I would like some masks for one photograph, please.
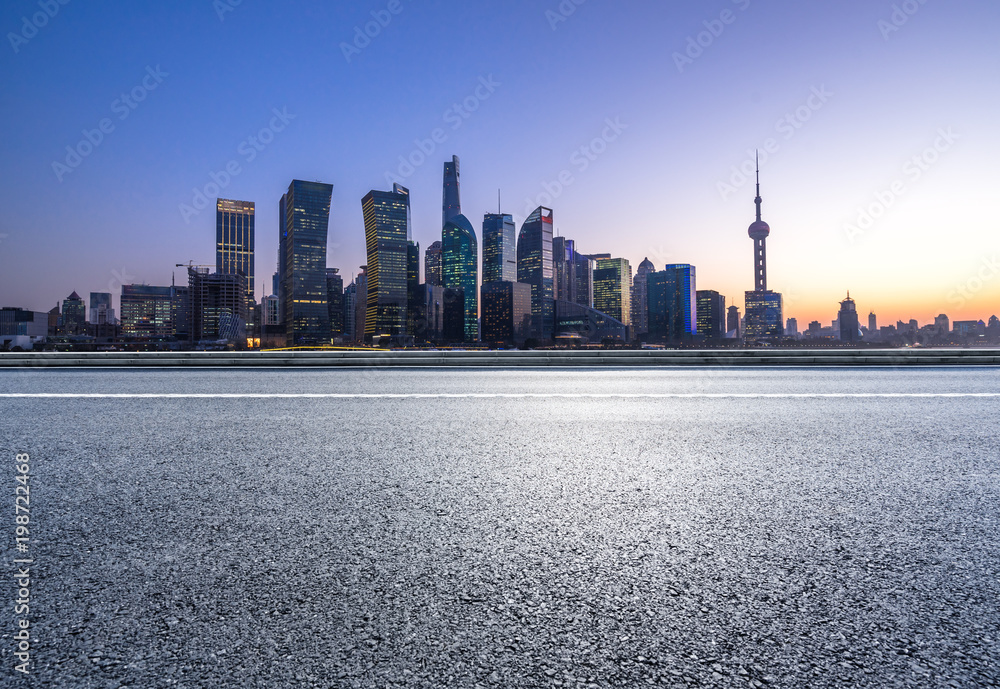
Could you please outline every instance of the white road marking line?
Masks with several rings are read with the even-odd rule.
[[[0,398],[27,399],[193,399],[547,399],[700,399],[847,399],[954,398],[1000,398],[1000,392],[978,393],[370,393],[132,393],[0,393]]]

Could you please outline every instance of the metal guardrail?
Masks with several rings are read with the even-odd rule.
[[[852,349],[804,350],[584,350],[485,351],[340,351],[156,352],[90,352],[84,353],[30,352],[0,353],[0,368],[129,367],[439,367],[607,366],[611,367],[714,366],[945,366],[950,365],[991,366],[1000,364],[1000,349],[927,349],[856,350]]]

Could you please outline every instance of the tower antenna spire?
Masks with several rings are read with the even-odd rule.
[[[758,222],[762,220],[761,208],[762,200],[760,192],[759,165],[759,150],[755,151],[756,167],[756,196],[755,200],[756,208],[756,218]]]

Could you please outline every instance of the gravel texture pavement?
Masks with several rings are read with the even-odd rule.
[[[568,398],[0,398],[0,449],[31,454],[32,664],[28,678],[13,671],[14,604],[4,602],[0,686],[67,687],[968,687],[1000,685],[1000,397]],[[686,392],[710,394],[1000,392],[1000,374],[989,369],[907,370],[776,371],[149,371],[40,371],[0,373],[0,392],[440,392]],[[5,518],[4,567],[13,570],[13,519]],[[5,599],[14,601],[16,586],[6,576]]]

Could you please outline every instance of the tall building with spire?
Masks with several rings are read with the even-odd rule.
[[[767,289],[766,240],[770,233],[769,225],[762,220],[762,199],[760,191],[759,166],[758,160],[755,206],[756,204],[756,220],[748,227],[748,233],[754,244],[754,273],[755,289],[745,293],[745,338],[748,343],[775,343],[780,340],[784,332],[781,295]]]
[[[450,220],[454,217],[461,214],[460,187],[460,166],[458,156],[452,156],[452,161],[444,163],[443,194],[443,208],[442,227]]]

